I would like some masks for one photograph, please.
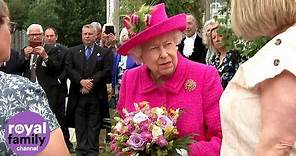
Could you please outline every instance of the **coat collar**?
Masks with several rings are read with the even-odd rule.
[[[177,67],[174,74],[173,74],[171,78],[165,81],[164,84],[160,85],[161,86],[156,85],[152,78],[151,79],[149,68],[145,65],[142,66],[140,73],[141,91],[139,92],[144,93],[146,93],[154,90],[158,88],[160,88],[172,93],[177,94],[183,86],[185,80],[188,74],[188,70],[187,65],[188,67],[188,61],[178,52],[177,56],[178,60]]]

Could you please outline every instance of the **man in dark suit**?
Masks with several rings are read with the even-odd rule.
[[[19,52],[13,49],[11,49],[10,57],[9,61],[5,62],[4,61],[2,65],[0,65],[0,71],[2,71],[9,74],[22,75],[22,67],[24,59],[22,57]]]
[[[185,37],[186,38],[183,38],[181,42],[178,46],[178,51],[184,56],[195,62],[205,63],[206,53],[206,49],[202,42],[202,40],[199,36],[197,32],[198,26],[197,21],[194,17],[193,15],[189,14],[186,17],[187,24],[186,26],[186,30],[184,31]]]
[[[55,115],[62,129],[64,127],[65,113],[65,99],[64,90],[58,78],[62,72],[63,54],[59,48],[51,44],[44,44],[43,41],[44,37],[43,30],[42,26],[38,24],[33,24],[28,27],[27,32],[29,45],[24,48],[21,53],[24,57],[23,72],[24,70],[23,76],[29,78],[33,82],[39,83],[44,90],[49,103],[51,109]]]
[[[60,95],[59,98],[60,96],[59,102],[60,104],[55,108],[56,112],[55,112],[63,133],[65,141],[69,151],[72,153],[74,152],[73,144],[70,141],[70,136],[68,128],[66,125],[66,114],[65,110],[66,102],[66,98],[68,95],[67,79],[68,77],[66,73],[65,66],[65,62],[66,54],[68,50],[66,47],[58,43],[57,42],[58,38],[58,34],[56,29],[53,27],[47,27],[44,32],[44,42],[45,44],[53,46],[57,52],[60,61],[60,67],[61,71],[57,77],[57,79],[60,84],[60,89],[58,90]]]
[[[112,74],[112,70],[113,52],[109,49],[105,49],[95,44],[96,34],[95,28],[92,25],[88,24],[83,26],[82,31],[82,40],[83,44],[70,48],[66,60],[66,69],[71,81],[67,111],[68,122],[73,122],[74,118],[77,142],[76,152],[77,156],[97,156],[99,152],[99,147],[98,140],[102,119],[100,112],[101,111],[101,107],[108,98],[106,84],[106,80],[111,78]]]
[[[58,113],[55,110],[56,106],[60,105],[60,101],[61,97],[60,93],[61,87],[59,82],[57,78],[61,71],[61,65],[62,61],[59,55],[57,48],[51,45],[43,43],[43,29],[41,25],[37,24],[32,24],[28,27],[27,32],[29,45],[24,48],[21,53],[25,59],[23,67],[23,72],[24,70],[23,76],[29,78],[33,82],[37,82],[41,85],[45,92],[49,102],[51,108],[54,113]]]

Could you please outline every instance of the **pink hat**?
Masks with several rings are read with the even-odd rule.
[[[185,30],[186,26],[186,15],[184,14],[179,14],[175,16],[168,18],[167,13],[166,15],[165,7],[164,3],[162,3],[152,7],[147,14],[144,15],[145,17],[141,19],[141,15],[137,15],[137,13],[134,13],[133,15],[125,17],[124,22],[125,27],[129,30],[130,39],[122,45],[119,47],[118,52],[122,55],[128,55],[129,51],[130,50],[136,46],[145,42],[153,38],[170,31],[178,29],[178,30],[183,31]],[[136,32],[132,31],[131,28],[135,28],[135,26],[138,32]],[[144,30],[141,30],[143,26],[144,24]]]

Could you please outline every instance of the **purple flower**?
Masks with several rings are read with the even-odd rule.
[[[161,148],[167,145],[168,143],[166,139],[162,136],[159,136],[156,141],[156,145],[157,143]]]
[[[173,126],[173,121],[171,119],[164,115],[160,115],[159,114],[158,119],[157,121],[161,124],[159,125],[163,128],[166,128],[168,126]]]
[[[152,140],[152,136],[151,132],[147,131],[142,131],[144,132],[140,132],[142,133],[140,134],[143,139],[144,137],[145,142],[150,142]]]
[[[132,124],[128,124],[127,126],[129,134],[130,132],[131,134],[134,130],[135,129],[133,125]]]
[[[116,143],[112,143],[111,145],[111,149],[112,151],[116,151],[117,150]]]
[[[150,124],[151,125],[150,121],[149,123],[147,119],[146,121],[144,121],[140,123],[140,127],[141,131],[145,131],[149,129]]]
[[[139,134],[135,133],[131,135],[128,140],[127,143],[132,149],[137,150],[144,150],[145,146],[145,143],[146,145],[144,138]]]

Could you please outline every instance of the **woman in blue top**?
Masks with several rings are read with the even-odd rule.
[[[115,99],[115,103],[117,103],[118,99],[119,92],[122,76],[125,70],[134,68],[135,67],[139,66],[139,64],[134,61],[132,57],[128,56],[123,56],[118,53],[115,53],[114,60],[114,65],[112,79],[112,84],[113,94]],[[124,43],[125,42],[129,39],[128,32],[126,28],[123,28],[120,33],[120,44]]]
[[[216,25],[216,26],[212,28],[209,37],[210,37],[210,41],[209,46],[211,47],[210,49],[214,50],[215,54],[213,55],[209,64],[214,66],[219,72],[221,78],[221,82],[224,89],[225,89],[228,84],[228,83],[232,78],[236,72],[240,64],[241,64],[247,60],[247,58],[246,57],[242,57],[237,50],[228,50],[223,44],[224,37],[216,31],[218,31],[218,25]]]

